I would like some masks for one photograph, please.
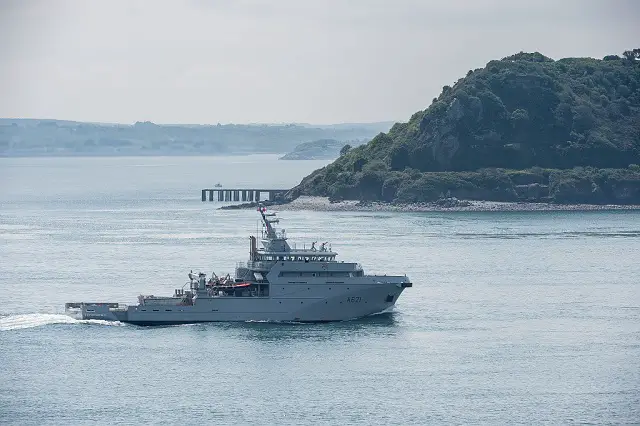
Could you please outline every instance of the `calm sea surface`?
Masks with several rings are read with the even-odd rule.
[[[256,231],[255,211],[219,211],[216,203],[201,203],[199,189],[215,185],[289,187],[326,162],[279,162],[274,155],[242,157],[62,158],[0,159],[0,423],[19,424],[390,424],[568,424],[572,423],[615,424],[640,422],[640,212],[414,213],[284,212],[281,225],[296,242],[330,241],[341,259],[359,261],[367,272],[408,273],[415,285],[403,293],[393,313],[356,321],[328,324],[213,324],[149,328],[102,322],[79,322],[60,314],[66,301],[99,300],[134,303],[138,294],[169,295],[186,281],[189,269],[232,273],[236,262],[248,259],[248,235]]]

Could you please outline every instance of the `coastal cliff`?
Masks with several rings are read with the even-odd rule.
[[[482,69],[471,70],[452,86],[446,86],[428,108],[413,115],[408,122],[395,124],[388,133],[380,133],[369,143],[346,152],[334,162],[304,178],[289,194],[290,198],[307,195],[344,199],[398,203],[414,203],[435,201],[447,194],[460,199],[476,200],[606,204],[640,204],[640,52],[639,48],[621,56],[609,55],[601,60],[590,58],[564,58],[556,61],[539,53],[521,53],[490,62]]]

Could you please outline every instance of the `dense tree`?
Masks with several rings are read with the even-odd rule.
[[[390,155],[390,169],[395,170],[401,171],[410,165],[410,158],[408,150],[405,146],[396,146],[392,148]]]
[[[623,55],[627,60],[632,62],[637,60],[640,59],[640,49],[635,49],[631,50],[628,50],[624,52],[623,51]]]
[[[342,156],[348,153],[351,149],[352,148],[351,145],[347,144],[340,149],[340,156]]]

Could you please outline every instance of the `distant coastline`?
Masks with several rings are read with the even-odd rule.
[[[296,199],[286,203],[266,202],[261,203],[275,209],[285,211],[297,211],[301,210],[322,211],[387,212],[515,212],[546,211],[550,212],[559,211],[600,211],[623,210],[640,210],[640,205],[621,205],[571,204],[563,204],[524,202],[469,201],[463,200],[457,205],[445,206],[436,202],[400,204],[377,202],[365,202],[354,200],[347,200],[335,202],[330,201],[328,197],[312,196],[301,196]],[[244,209],[256,207],[256,203],[239,204],[224,206],[220,209]]]
[[[286,154],[279,159],[284,160],[312,160],[323,159],[334,160],[340,156],[342,152],[348,152],[352,147],[356,147],[367,143],[370,139],[366,139],[347,141],[340,141],[333,139],[321,139],[316,141],[307,142],[297,145],[294,150]]]
[[[113,153],[92,153],[70,152],[62,151],[54,153],[24,153],[7,155],[0,153],[0,159],[37,158],[108,158],[131,157],[191,157],[195,156],[204,157],[237,157],[257,155],[265,155],[280,156],[284,154],[268,151],[236,152],[215,152],[209,153],[187,152],[135,152]]]
[[[13,119],[0,118],[0,157],[92,157],[143,156],[228,155],[240,155],[260,153],[273,153],[280,154],[290,152],[301,143],[318,140],[332,140],[343,144],[369,140],[382,131],[387,131],[392,123],[385,122],[358,124],[343,123],[313,127],[293,124],[263,125],[238,124],[194,125],[160,125],[149,122],[137,122],[132,125],[110,125],[57,120]]]

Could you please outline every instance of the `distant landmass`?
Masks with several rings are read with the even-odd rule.
[[[589,58],[569,58],[554,60],[539,53],[520,53],[490,62],[482,69],[471,70],[452,86],[444,86],[442,92],[427,109],[414,114],[407,123],[396,123],[388,133],[380,134],[367,144],[353,149],[329,165],[307,176],[289,195],[317,195],[340,199],[351,199],[405,203],[434,201],[446,194],[463,199],[505,201],[547,201],[561,203],[591,203],[640,204],[640,48],[620,55],[608,55],[601,60]]]
[[[132,125],[89,123],[59,120],[13,119],[0,119],[0,156],[106,156],[129,155],[201,155],[267,153],[281,153],[291,151],[301,143],[324,139],[340,141],[369,140],[381,132],[388,131],[392,122],[321,125],[301,124],[244,124],[190,125],[161,125],[150,122],[138,122]]]
[[[296,146],[293,151],[286,154],[279,159],[284,160],[309,160],[332,159],[339,157],[341,149],[345,147],[349,149],[352,147],[359,146],[369,141],[368,139],[345,141],[340,141],[333,139],[321,139],[315,141],[305,142]]]

